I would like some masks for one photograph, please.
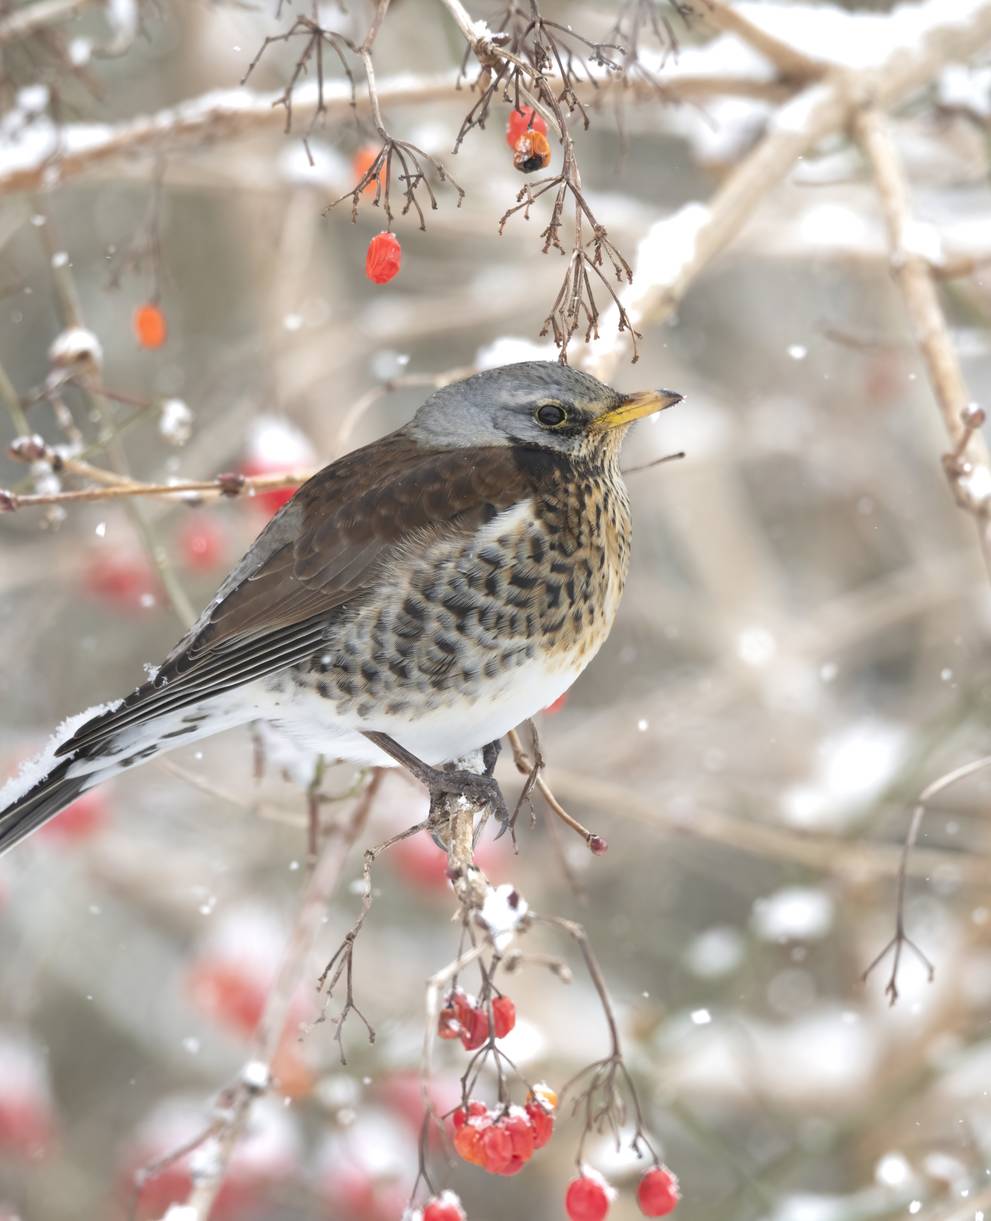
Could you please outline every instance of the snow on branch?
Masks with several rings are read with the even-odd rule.
[[[777,110],[763,139],[726,179],[709,202],[704,216],[696,205],[662,221],[644,241],[634,265],[633,284],[620,294],[620,302],[603,316],[602,338],[587,346],[578,359],[582,366],[607,381],[617,366],[623,348],[614,333],[622,308],[635,328],[665,319],[672,313],[697,275],[735,238],[767,194],[784,179],[799,158],[829,136],[846,129],[866,96],[880,108],[895,108],[936,79],[947,64],[971,58],[991,42],[991,0],[924,0],[923,4],[899,6],[899,22],[890,14],[892,39],[874,44],[883,49],[869,72],[836,70],[809,86]]]

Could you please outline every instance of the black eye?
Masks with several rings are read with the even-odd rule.
[[[567,411],[561,405],[554,403],[545,403],[538,407],[535,413],[535,418],[540,425],[553,428],[561,425],[568,417]]]

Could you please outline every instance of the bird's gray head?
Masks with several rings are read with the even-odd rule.
[[[530,361],[490,369],[439,389],[420,408],[407,430],[421,443],[440,448],[518,445],[574,454],[601,447],[612,451],[631,422],[679,401],[681,396],[662,390],[621,394],[589,375],[555,362]]]

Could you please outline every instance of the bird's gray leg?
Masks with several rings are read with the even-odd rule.
[[[511,816],[500,788],[491,771],[498,756],[498,743],[490,744],[482,750],[486,771],[482,774],[462,769],[435,768],[426,763],[386,734],[367,730],[363,735],[402,766],[429,790],[431,801],[431,814],[433,815],[440,799],[445,796],[462,794],[481,803],[488,804],[498,822],[504,828],[508,825]]]
[[[502,739],[497,739],[482,748],[482,755],[484,767],[484,774],[487,776],[492,776],[502,749]]]

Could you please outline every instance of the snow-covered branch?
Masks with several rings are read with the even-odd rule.
[[[890,15],[892,39],[880,44],[877,64],[870,69],[837,67],[822,81],[811,85],[777,110],[762,141],[737,166],[707,203],[692,204],[657,222],[642,242],[634,266],[633,284],[619,298],[634,327],[668,318],[704,267],[734,239],[768,193],[783,180],[799,158],[829,136],[845,130],[866,97],[878,108],[894,109],[932,81],[947,64],[972,58],[991,43],[991,0],[924,0],[922,4],[901,6]],[[601,327],[602,338],[587,347],[579,359],[584,368],[608,381],[623,353],[623,337],[618,334],[619,307],[604,312]],[[906,13],[911,14],[910,37],[905,37],[903,20]]]

